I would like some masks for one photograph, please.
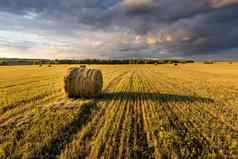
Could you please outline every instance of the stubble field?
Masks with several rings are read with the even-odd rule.
[[[63,159],[78,158],[156,158],[177,158],[238,158],[238,63],[222,63],[210,64],[194,63],[196,64],[162,65],[91,65],[87,67],[100,69],[104,77],[104,85],[102,95],[96,99],[68,99],[64,93],[63,84],[64,75],[69,65],[55,65],[51,67],[43,66],[18,66],[0,67],[0,158],[21,158],[25,159],[34,158],[59,158]]]

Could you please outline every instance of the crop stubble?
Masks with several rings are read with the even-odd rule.
[[[85,114],[80,113],[83,108],[80,103],[85,100],[74,100],[70,103],[77,106],[66,110],[63,108],[70,99],[65,98],[63,93],[57,93],[61,85],[60,81],[55,80],[56,86],[53,88],[57,91],[49,91],[46,99],[40,96],[39,98],[29,97],[24,100],[13,101],[1,107],[0,128],[2,131],[0,141],[0,158],[14,156],[17,158],[41,158],[49,156],[53,158],[169,158],[212,158],[225,157],[236,158],[238,155],[238,127],[237,123],[238,117],[237,99],[233,99],[238,93],[236,87],[232,86],[238,83],[230,72],[226,71],[224,75],[218,71],[216,73],[197,70],[196,65],[173,67],[168,65],[162,66],[133,65],[129,66],[91,66],[100,68],[104,74],[105,83],[103,94],[99,98],[89,101],[95,104],[96,109],[89,107],[91,113]],[[42,130],[44,135],[48,135],[44,143],[39,142],[39,135],[24,128],[29,128],[38,131],[37,127],[41,120],[50,121],[52,116],[54,116],[52,123],[57,122],[63,122],[58,126],[49,128]],[[54,101],[62,99],[62,108],[53,106]],[[15,87],[8,83],[5,87],[2,83],[0,90]],[[233,82],[224,87],[223,80],[228,80]],[[31,112],[35,107],[35,102],[38,108],[36,112]],[[67,121],[59,117],[63,115],[67,116]],[[54,148],[54,143],[61,144],[58,148]],[[27,134],[32,134],[34,137],[26,138]],[[38,146],[31,145],[38,140]],[[6,135],[8,131],[16,135]],[[10,146],[10,152],[5,149]],[[56,111],[56,114],[52,115],[52,111]],[[84,116],[85,120],[78,120]],[[21,122],[20,127],[15,126]],[[58,75],[62,73],[62,67]],[[26,147],[29,143],[32,147]],[[219,88],[223,90],[214,91]],[[43,96],[45,93],[38,93]],[[34,79],[32,83],[37,83]],[[36,115],[40,113],[45,115]],[[56,132],[51,134],[50,131]],[[229,103],[225,102],[229,99]],[[12,142],[16,144],[8,144]],[[45,136],[40,137],[44,139]]]

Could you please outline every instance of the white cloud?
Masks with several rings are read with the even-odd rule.
[[[123,0],[123,4],[128,7],[137,7],[135,8],[140,7],[152,7],[154,3],[153,4],[154,0]]]
[[[238,0],[210,0],[210,5],[215,8],[219,8],[227,5],[238,4]]]

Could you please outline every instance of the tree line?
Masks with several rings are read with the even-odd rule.
[[[38,59],[0,59],[0,65],[31,65],[54,64],[169,64],[188,63],[194,63],[194,61],[193,60],[189,60],[165,59],[85,59],[81,60],[63,59],[48,60],[42,59],[44,60]]]

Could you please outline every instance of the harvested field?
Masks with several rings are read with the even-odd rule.
[[[196,63],[176,66],[171,65],[91,65],[86,67],[102,70],[103,76],[103,92],[101,96],[95,99],[69,99],[64,92],[64,76],[67,69],[73,66],[67,65],[54,65],[54,67],[22,66],[0,67],[0,158],[21,158],[25,159],[46,158],[74,159],[79,158],[137,158],[153,159],[162,158],[238,158],[238,63],[216,63],[212,65],[205,65],[201,63]]]

